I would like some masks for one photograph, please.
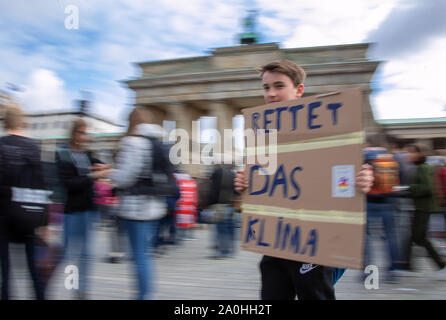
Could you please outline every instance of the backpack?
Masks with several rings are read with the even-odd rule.
[[[126,192],[135,195],[143,194],[178,199],[180,196],[180,190],[174,175],[174,168],[169,159],[169,149],[159,140],[153,137],[139,136],[150,140],[152,144],[152,168],[150,176],[140,177],[135,185],[126,189]]]
[[[367,162],[373,166],[374,172],[374,183],[371,189],[368,194],[373,194],[377,195],[382,194],[387,194],[395,192],[393,189],[394,186],[398,186],[400,184],[399,173],[399,165],[397,160],[395,160],[392,154],[378,154],[375,159],[371,159]]]

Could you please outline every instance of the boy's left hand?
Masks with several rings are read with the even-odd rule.
[[[364,164],[362,167],[361,171],[357,174],[355,181],[355,185],[358,190],[359,191],[365,194],[369,192],[371,190],[374,181],[373,170],[372,166],[368,165],[369,164]]]

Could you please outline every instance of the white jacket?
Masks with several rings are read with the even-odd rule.
[[[132,136],[126,136],[121,140],[118,154],[115,166],[116,168],[110,176],[114,186],[120,189],[126,189],[136,184],[143,171],[146,170],[145,173],[150,172],[152,165],[152,144],[150,140],[142,137]],[[167,213],[166,208],[166,198],[147,195],[122,195],[120,198],[120,206],[118,212],[118,216],[125,219],[136,220],[157,220],[163,217]],[[161,138],[162,130],[160,126],[152,124],[141,124],[136,127],[135,134],[150,137]]]

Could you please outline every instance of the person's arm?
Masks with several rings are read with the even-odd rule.
[[[88,155],[91,165],[89,177],[93,179],[98,179],[106,175],[105,172],[106,171],[112,168],[112,165],[108,164],[105,164],[100,160],[94,157],[93,156],[92,152],[88,152]]]

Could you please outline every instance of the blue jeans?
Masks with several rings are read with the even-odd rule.
[[[155,247],[158,247],[167,244],[175,244],[176,240],[176,232],[175,219],[174,212],[169,210],[168,208],[169,211],[167,215],[160,219],[157,228],[157,233],[155,241]],[[168,236],[167,237],[163,235],[166,231],[168,232]]]
[[[154,271],[153,248],[157,229],[158,221],[140,221],[123,219],[121,220],[128,235],[131,249],[132,251],[132,258],[135,264],[138,284],[139,288],[139,293],[137,297],[138,300],[152,299],[154,290]]]
[[[390,203],[379,203],[367,202],[367,231],[365,245],[365,267],[369,264],[371,260],[370,244],[371,238],[370,240],[371,227],[370,225],[373,220],[377,218],[381,220],[383,225],[390,261],[389,270],[393,270],[397,268],[398,260],[398,246],[397,241],[395,224],[394,217],[394,206]]]
[[[216,235],[217,239],[216,239],[218,247],[219,255],[223,257],[228,257],[233,254],[234,246],[233,241],[234,243],[234,223],[233,218],[234,208],[230,206],[225,207],[224,217],[223,221],[216,223]]]
[[[79,290],[85,292],[88,288],[88,281],[87,279],[88,267],[90,256],[90,242],[92,222],[96,217],[97,213],[93,211],[85,211],[70,213],[64,215],[64,260],[78,261],[79,286]]]

